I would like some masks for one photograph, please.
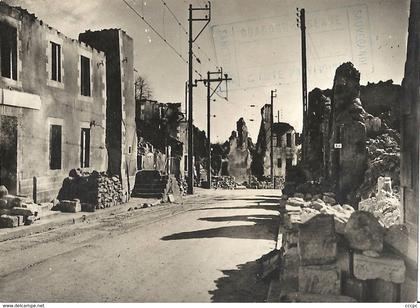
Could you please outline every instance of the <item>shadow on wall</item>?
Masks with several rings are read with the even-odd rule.
[[[255,224],[249,225],[226,226],[220,227],[200,230],[176,233],[171,235],[162,237],[161,240],[167,241],[170,240],[195,239],[200,238],[228,238],[251,239],[257,239],[272,240],[275,236],[275,235],[279,221],[279,216],[275,215],[240,215],[238,216],[214,217],[201,218],[198,220],[223,222],[236,221],[252,222]]]
[[[215,280],[216,289],[208,292],[210,293],[212,302],[265,302],[268,291],[269,283],[260,278],[262,265],[261,264],[260,259],[248,262],[237,266],[237,269],[227,270],[221,270],[224,276]]]

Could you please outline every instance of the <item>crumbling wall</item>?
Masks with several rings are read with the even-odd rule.
[[[228,171],[229,175],[234,177],[237,183],[241,183],[249,180],[251,173],[251,160],[252,160],[250,151],[248,147],[248,131],[244,119],[240,118],[237,122],[237,129],[238,133],[234,130],[229,140],[228,167]]]

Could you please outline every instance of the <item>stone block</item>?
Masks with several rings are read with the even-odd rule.
[[[351,252],[347,249],[345,247],[339,246],[338,245],[337,262],[341,272],[341,276],[345,278],[350,276],[352,275],[351,268]]]
[[[401,284],[401,296],[400,301],[402,302],[409,303],[416,302],[418,297],[417,294],[417,280],[407,276],[403,284]]]
[[[365,302],[367,301],[368,289],[368,285],[367,281],[360,280],[355,278],[351,278],[349,277],[345,279],[343,286],[343,294],[345,295],[353,298],[359,302]]]
[[[37,219],[37,217],[35,216],[29,216],[25,218],[25,225],[30,225],[36,221]]]
[[[285,301],[292,302],[315,303],[323,303],[321,302],[330,303],[340,303],[355,302],[357,301],[353,298],[348,296],[340,295],[326,294],[328,295],[322,294],[318,294],[298,292],[290,292],[292,293],[288,293],[285,297]]]
[[[310,207],[316,209],[316,210],[320,210],[326,206],[325,202],[319,199],[315,199],[317,200],[313,200],[310,204]]]
[[[378,252],[382,252],[383,246],[384,230],[376,218],[371,213],[363,211],[354,211],[351,215],[346,225],[345,230],[345,236],[351,248],[362,250],[373,250]]]
[[[97,207],[93,204],[89,203],[81,203],[81,211],[86,212],[95,212],[96,208]]]
[[[326,294],[331,294],[340,295],[341,291],[341,280],[340,271],[338,266],[335,262],[335,264],[323,265],[317,265],[299,266],[299,292],[307,293]]]
[[[353,213],[352,212],[356,211],[355,210],[352,206],[347,204],[343,204],[342,206],[343,210]]]
[[[283,256],[283,264],[282,275],[286,278],[298,278],[299,265],[300,265],[298,252],[297,247],[291,247]]]
[[[16,215],[16,216],[18,219],[18,226],[23,226],[25,223],[25,217],[21,215]]]
[[[8,188],[7,190],[6,186],[2,185],[0,185],[0,198],[4,198],[3,197],[8,194]]]
[[[372,279],[382,279],[386,281],[397,283],[403,283],[405,279],[405,275],[406,267],[404,261],[400,258],[394,255],[383,255],[377,258],[365,256],[364,254],[354,253],[353,258],[353,264],[354,276],[359,279],[363,280]]]
[[[16,216],[5,215],[1,215],[0,218],[0,228],[9,228],[18,227],[18,217]]]
[[[298,244],[298,231],[293,231],[289,232],[286,232],[285,235],[285,241],[288,245],[293,244]]]
[[[331,263],[337,259],[337,241],[334,228],[334,220],[333,216],[320,214],[310,219],[310,220],[299,226],[299,233],[298,244],[300,260],[302,265],[314,265]]]
[[[285,206],[286,212],[291,213],[300,213],[302,212],[302,208],[299,206],[292,205],[290,204],[286,204],[286,208]]]
[[[333,205],[337,204],[336,200],[332,197],[331,197],[324,195],[322,199],[326,204]]]
[[[38,213],[33,211],[33,210],[26,208],[19,207],[15,207],[11,209],[11,210],[12,215],[20,215],[25,217],[30,216],[36,216],[34,215]]]
[[[73,201],[67,200],[62,200],[60,203],[60,210],[63,212],[73,213],[80,212],[81,210],[81,206],[80,201],[76,201],[72,200]]]
[[[343,235],[345,233],[345,229],[347,222],[346,220],[335,215],[334,216],[334,222],[335,232]]]
[[[371,286],[369,294],[369,301],[376,302],[386,302],[384,303],[399,302],[399,285],[391,282],[380,279],[376,279],[370,282]]]

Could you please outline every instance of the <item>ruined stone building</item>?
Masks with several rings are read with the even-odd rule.
[[[0,61],[1,65],[0,90],[0,184],[8,186],[10,193],[31,196],[37,201],[49,201],[56,197],[63,180],[73,168],[87,168],[111,172],[126,178],[125,167],[129,166],[129,175],[133,174],[135,170],[127,157],[131,151],[135,158],[136,149],[130,144],[135,144],[134,113],[132,70],[132,41],[120,31],[90,33],[91,41],[82,35],[83,41],[72,40],[50,27],[22,8],[9,6],[0,1]],[[91,47],[87,43],[94,43],[94,37],[107,36],[106,41],[116,49],[115,54],[121,55],[117,58],[111,52],[112,48],[107,49],[102,46]],[[108,116],[115,111],[115,119]]]
[[[297,165],[298,161],[298,153],[301,147],[299,143],[300,136],[289,123],[281,122],[273,123],[273,172],[275,177],[280,177],[284,178],[291,167]],[[253,163],[253,173],[259,177],[269,177],[271,173],[271,106],[270,104],[266,104],[261,110],[261,114],[262,118],[258,138],[256,145]]]
[[[139,139],[138,170],[153,169],[158,170],[164,173],[168,172],[177,175],[183,170],[183,144],[181,141],[181,125],[184,119],[184,116],[181,111],[181,103],[161,103],[152,100],[144,99],[136,102],[136,118],[137,132]]]
[[[233,131],[229,139],[229,148],[227,156],[227,171],[228,175],[233,176],[238,184],[239,183],[248,182],[250,178],[251,174],[251,166],[252,158],[250,148],[252,143],[248,135],[248,130],[245,122],[243,118],[240,118],[237,122],[237,130]]]
[[[399,170],[380,170],[379,166],[374,167],[378,170],[366,172],[370,161],[378,157],[381,153],[375,148],[380,139],[386,143],[393,142],[397,147],[399,142],[398,132],[401,98],[401,86],[395,85],[392,81],[380,82],[376,84],[370,83],[366,86],[360,86],[360,74],[351,62],[347,62],[337,68],[335,76],[333,89],[321,90],[317,88],[310,92],[308,96],[308,112],[305,125],[306,129],[303,145],[303,167],[307,179],[329,183],[343,201],[357,201],[360,197],[358,192],[359,186],[364,186],[361,190],[366,191],[367,186],[376,185],[376,178],[367,180],[366,176],[382,173],[377,176],[391,176],[395,184],[399,184],[399,179],[395,175]],[[383,158],[390,163],[390,167],[399,165],[399,153]],[[377,155],[369,151],[378,152]],[[370,143],[374,145],[369,148]]]
[[[137,141],[135,117],[134,74],[134,62],[133,39],[120,29],[109,29],[98,31],[88,31],[79,35],[79,40],[106,53],[106,63],[106,146],[108,154],[108,163],[107,170],[109,174],[120,176],[127,195],[133,187],[135,175],[137,170]]]

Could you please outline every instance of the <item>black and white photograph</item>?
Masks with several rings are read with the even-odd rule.
[[[388,303],[407,308],[418,307],[420,88],[420,0],[0,0],[0,303],[2,308],[40,308],[72,306],[97,307],[105,303],[115,306],[188,303],[265,304],[301,306],[305,303],[321,305],[382,305]]]

